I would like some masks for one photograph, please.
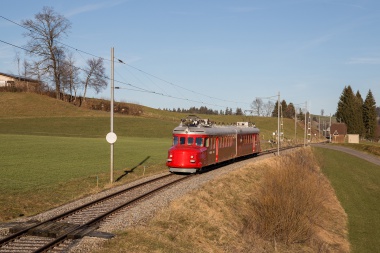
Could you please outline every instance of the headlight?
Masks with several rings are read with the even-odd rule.
[[[191,155],[190,158],[190,163],[194,163],[197,161],[194,159],[194,155]]]

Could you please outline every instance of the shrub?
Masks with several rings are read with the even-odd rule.
[[[319,172],[317,169],[316,163],[310,150],[301,149],[294,153],[279,157],[275,167],[267,171],[259,187],[258,194],[250,197],[250,203],[252,207],[247,214],[247,230],[255,232],[265,239],[281,242],[288,244],[295,243],[304,242],[312,237],[313,233],[313,224],[319,224],[318,220],[323,209],[324,194],[320,184],[321,177],[318,176]]]

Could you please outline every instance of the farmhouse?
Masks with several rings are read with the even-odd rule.
[[[331,137],[331,141],[337,143],[343,143],[345,142],[345,138],[347,134],[347,127],[345,123],[333,123],[330,128]]]
[[[10,91],[15,90],[30,91],[35,92],[39,90],[41,86],[41,82],[37,80],[20,76],[10,74],[2,73],[0,71],[0,89]]]

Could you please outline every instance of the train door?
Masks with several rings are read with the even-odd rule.
[[[255,134],[252,134],[252,150],[254,154],[256,151],[256,140],[255,136],[256,138]]]
[[[215,137],[215,162],[217,163],[219,159],[219,138],[217,137]]]
[[[208,165],[213,164],[216,162],[216,149],[215,145],[216,141],[215,137],[209,136],[211,137],[206,138],[206,146],[208,151],[207,156],[207,163]]]
[[[236,147],[237,151],[237,156],[242,156],[243,154],[243,137],[241,129],[238,134],[238,132],[236,133],[237,149]]]

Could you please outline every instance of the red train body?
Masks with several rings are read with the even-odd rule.
[[[190,116],[186,120],[182,120],[180,125],[173,130],[173,144],[168,153],[167,164],[170,172],[195,173],[205,167],[240,157],[258,154],[260,151],[259,129],[251,125],[247,122],[239,122],[234,126],[217,126],[208,122],[208,120],[202,120],[194,116]]]

